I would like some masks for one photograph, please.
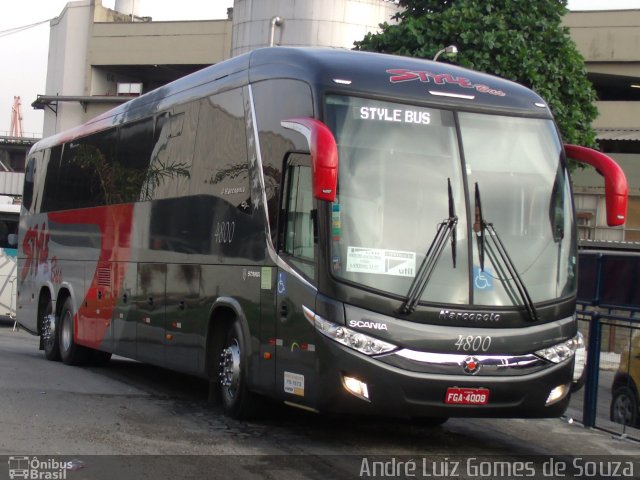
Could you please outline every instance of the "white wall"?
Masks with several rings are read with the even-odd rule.
[[[46,95],[88,95],[86,62],[89,33],[89,29],[92,23],[92,9],[90,0],[84,0],[68,3],[60,15],[50,23],[50,36],[46,90]],[[82,106],[75,102],[60,102],[57,106],[57,116],[46,107],[43,131],[45,137],[83,123],[84,113]]]

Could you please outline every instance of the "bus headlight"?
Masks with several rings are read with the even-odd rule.
[[[342,325],[338,325],[325,319],[314,313],[306,307],[304,307],[305,316],[310,320],[313,318],[313,323],[315,327],[319,332],[335,341],[364,354],[369,355],[377,355],[389,352],[399,348],[395,345],[381,340],[351,329]]]
[[[539,350],[535,352],[536,355],[549,361],[556,364],[572,358],[580,347],[584,348],[584,341],[581,334],[579,332],[576,336],[554,346]]]

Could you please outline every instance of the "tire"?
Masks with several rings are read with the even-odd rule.
[[[610,409],[610,419],[614,422],[630,426],[639,426],[638,410],[639,406],[638,402],[638,398],[635,392],[628,386],[614,388]]]
[[[60,355],[63,362],[68,365],[83,365],[87,363],[90,357],[91,350],[75,343],[74,334],[74,315],[71,298],[69,296],[64,303],[59,320],[59,341]]]
[[[222,406],[226,414],[235,419],[247,419],[255,416],[257,412],[257,403],[255,395],[247,389],[247,360],[245,347],[246,343],[239,321],[235,320],[228,325],[225,334],[225,339],[220,353],[219,366],[219,388]]]
[[[45,354],[45,358],[50,361],[60,361],[61,357],[59,345],[59,339],[58,326],[59,322],[57,317],[53,315],[53,311],[51,299],[49,299],[42,307],[39,313],[42,319],[41,334],[41,344]]]

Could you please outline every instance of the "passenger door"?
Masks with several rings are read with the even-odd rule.
[[[288,159],[286,171],[280,225],[278,252],[282,261],[278,266],[275,282],[276,298],[276,392],[289,401],[311,406],[315,405],[316,389],[315,348],[314,340],[315,332],[313,324],[305,317],[303,307],[315,310],[317,257],[317,235],[314,202],[312,191],[312,174],[309,154],[291,154]]]

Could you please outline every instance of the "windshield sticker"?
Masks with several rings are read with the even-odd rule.
[[[415,252],[365,248],[349,246],[347,252],[347,263],[346,272],[381,274],[408,277],[414,277],[416,269],[416,256]]]
[[[491,270],[486,267],[482,271],[479,266],[474,266],[474,287],[476,290],[489,291],[494,290],[493,277]]]
[[[433,83],[437,85],[442,85],[449,84],[456,85],[461,87],[475,90],[480,93],[485,93],[496,96],[507,96],[504,92],[482,84],[476,84],[464,77],[441,73],[437,74],[427,71],[419,71],[404,69],[389,69],[385,71],[391,75],[389,79],[391,83],[398,83],[410,81],[419,81],[423,83]]]
[[[341,225],[340,208],[340,204],[334,203],[332,207],[332,237],[333,241],[339,241],[341,234]]]

